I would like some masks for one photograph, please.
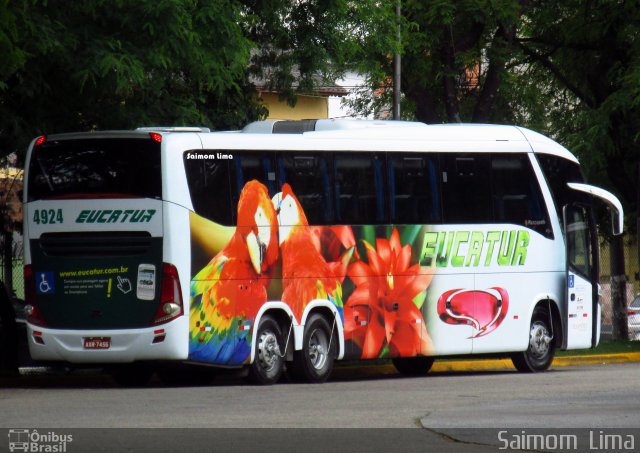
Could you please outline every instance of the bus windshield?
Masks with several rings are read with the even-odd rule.
[[[59,140],[45,141],[42,145],[34,147],[29,168],[29,179],[28,202],[42,199],[81,198],[161,198],[160,144],[148,139],[125,138],[108,138],[106,139],[74,140]]]

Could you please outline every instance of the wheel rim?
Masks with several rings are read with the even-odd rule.
[[[529,341],[531,355],[536,358],[544,358],[549,352],[552,339],[546,325],[538,320],[531,325],[530,336],[530,343]]]
[[[276,335],[271,330],[265,330],[260,336],[258,344],[258,356],[261,367],[266,371],[269,372],[276,368],[280,357],[280,350]]]
[[[309,363],[317,370],[321,370],[327,362],[328,356],[328,341],[326,333],[319,329],[315,329],[310,335],[308,345]]]

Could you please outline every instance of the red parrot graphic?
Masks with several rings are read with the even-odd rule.
[[[256,180],[247,182],[241,192],[238,203],[237,227],[230,241],[194,278],[191,285],[192,306],[190,312],[190,358],[221,363],[243,363],[251,348],[245,340],[245,330],[234,336],[233,331],[245,320],[253,320],[261,306],[267,299],[267,290],[274,264],[278,258],[277,223],[276,212],[265,186]]]
[[[282,300],[290,306],[296,318],[300,320],[306,306],[310,301],[320,298],[331,300],[342,315],[343,310],[341,282],[344,278],[348,262],[353,252],[353,248],[343,256],[342,260],[335,263],[328,263],[319,251],[318,239],[315,232],[310,228],[305,214],[299,201],[293,192],[289,184],[285,183],[282,188],[282,192],[274,198],[274,203],[279,209],[278,219],[279,223],[279,237],[282,260],[282,267],[283,289]]]

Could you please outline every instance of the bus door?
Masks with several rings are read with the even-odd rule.
[[[595,345],[598,319],[597,276],[597,244],[591,215],[590,208],[581,204],[571,204],[565,206],[563,212],[564,220],[566,252],[566,292],[563,317],[564,321],[564,343],[567,349],[582,348],[589,348]]]

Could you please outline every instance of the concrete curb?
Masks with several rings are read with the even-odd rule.
[[[487,370],[499,370],[514,369],[511,359],[497,359],[481,360],[451,360],[438,362],[437,359],[432,368],[432,372],[470,371]],[[556,357],[552,363],[552,367],[554,367],[615,363],[636,362],[640,361],[640,353],[619,353],[617,354],[606,354],[575,356],[564,356]]]
[[[636,362],[640,362],[640,352],[632,352],[628,353],[606,354],[559,357],[555,358],[552,365],[555,366],[570,366],[579,365],[602,364],[615,363]]]
[[[436,359],[430,373],[488,371],[515,370],[512,361],[508,359],[466,359],[462,360],[448,359],[440,361]],[[606,354],[575,356],[567,356],[555,357],[551,367],[557,367],[587,365],[635,362],[640,362],[640,352],[628,353]],[[353,376],[380,376],[397,374],[396,370],[392,364],[367,366],[365,362],[363,366],[336,367],[333,372],[333,377],[339,378]]]

